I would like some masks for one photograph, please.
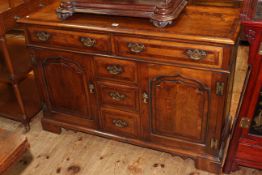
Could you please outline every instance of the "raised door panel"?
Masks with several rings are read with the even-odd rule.
[[[141,112],[143,116],[143,131],[144,137],[157,144],[161,144],[176,149],[187,150],[194,154],[200,154],[208,152],[212,154],[217,154],[221,143],[219,141],[221,137],[225,98],[223,94],[217,94],[216,89],[217,84],[223,83],[224,87],[226,87],[226,75],[206,71],[189,69],[170,66],[165,66],[150,64],[146,66],[148,71],[143,71],[143,77],[146,82],[142,86],[142,90],[146,93],[147,97],[143,94],[144,99],[141,105]]]
[[[76,113],[81,116],[90,116],[88,107],[89,105],[87,93],[87,89],[86,85],[87,85],[86,77],[82,68],[71,60],[64,58],[59,57],[57,58],[50,58],[46,59],[43,63],[45,78],[52,108],[53,110],[58,111],[67,111],[71,113]]]
[[[73,116],[91,120],[94,120],[94,110],[92,110],[93,105],[91,103],[91,99],[92,97],[89,92],[89,85],[88,87],[91,72],[89,69],[89,63],[90,61],[88,57],[81,55],[59,52],[46,52],[46,53],[38,51],[37,54],[37,61],[40,68],[41,85],[44,89],[45,99],[49,111],[51,112],[67,114]]]
[[[169,76],[159,77],[151,81],[152,99],[152,132],[156,134],[168,137],[175,138],[180,138],[191,141],[196,142],[203,143],[205,138],[209,108],[210,94],[210,89],[205,85],[197,81],[186,78],[180,75],[176,75],[174,76]],[[190,128],[190,131],[187,130]]]

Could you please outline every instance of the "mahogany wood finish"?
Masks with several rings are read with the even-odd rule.
[[[9,118],[22,122],[26,127],[26,129],[29,129],[29,121],[36,113],[40,111],[41,105],[40,98],[37,91],[32,70],[32,67],[29,54],[26,48],[24,35],[23,32],[16,32],[8,33],[12,29],[16,27],[16,20],[20,19],[20,18],[25,16],[31,12],[49,3],[49,0],[2,0],[0,4],[0,115]]]
[[[237,170],[239,165],[262,169],[262,134],[261,129],[262,125],[261,121],[262,117],[261,113],[262,107],[261,100],[262,90],[262,54],[261,50],[262,36],[262,18],[261,11],[262,1],[250,0],[245,0],[243,10],[241,15],[243,22],[242,22],[245,34],[250,44],[249,60],[248,61],[249,67],[249,71],[247,72],[245,88],[244,86],[243,90],[242,95],[236,119],[231,141],[230,143],[229,152],[225,163],[224,170],[227,173]]]
[[[29,148],[29,144],[27,140],[24,136],[4,130],[0,129],[0,170],[0,174],[4,173],[7,169],[19,160],[28,149]]]
[[[221,171],[222,161],[230,123],[229,108],[236,57],[237,41],[240,28],[239,23],[239,9],[235,8],[188,6],[178,20],[176,25],[160,29],[156,28],[148,23],[147,19],[85,14],[76,14],[67,20],[61,23],[54,13],[59,1],[43,9],[27,18],[20,20],[25,26],[28,45],[32,54],[38,81],[44,101],[44,116],[42,120],[43,129],[56,133],[60,133],[62,128],[77,130],[133,144],[164,151],[174,154],[192,158],[196,161],[197,168],[217,173]],[[43,34],[39,38],[39,31]],[[88,38],[83,42],[83,37]]]
[[[127,0],[69,0],[61,0],[61,3],[59,7],[56,11],[59,19],[64,20],[71,16],[75,13],[86,13],[110,15],[126,16],[135,17],[150,18],[153,23],[156,27],[164,27],[168,25],[168,24],[172,24],[173,20],[179,17],[180,13],[183,11],[187,4],[187,0],[131,0],[133,1]]]

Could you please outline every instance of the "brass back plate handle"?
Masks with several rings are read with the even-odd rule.
[[[114,119],[112,122],[115,126],[120,128],[124,128],[128,127],[128,123],[126,121],[119,119]]]
[[[128,48],[129,48],[131,52],[136,53],[140,53],[144,51],[145,49],[145,48],[144,44],[136,43],[128,43]]]
[[[37,32],[36,35],[38,39],[39,40],[45,42],[43,41],[48,41],[50,39],[51,35],[47,32],[46,32],[40,31],[42,32]]]
[[[94,47],[96,43],[96,40],[92,38],[86,37],[80,37],[80,40],[84,46],[89,47]]]
[[[185,52],[186,55],[191,59],[196,61],[201,60],[207,57],[207,52],[203,50],[195,49],[187,49]]]
[[[118,101],[124,100],[126,97],[126,95],[122,94],[121,94],[118,92],[111,92],[110,91],[109,96],[111,96],[113,100]]]
[[[114,75],[118,75],[122,73],[123,72],[123,68],[119,65],[108,65],[106,68],[106,69],[110,74]]]

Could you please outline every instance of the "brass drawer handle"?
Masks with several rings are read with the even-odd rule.
[[[134,43],[128,43],[128,48],[129,48],[131,52],[135,53],[139,53],[143,52],[145,48],[144,44]]]
[[[109,96],[111,96],[113,100],[118,101],[124,100],[126,97],[126,95],[122,94],[121,94],[118,92],[111,92],[110,91]]]
[[[96,45],[96,40],[88,37],[81,37],[80,40],[84,46],[89,47],[94,47],[95,43]]]
[[[38,39],[38,40],[43,41],[48,41],[49,40],[51,35],[47,32],[37,32],[36,35]]]
[[[187,49],[189,50],[185,50],[187,51],[185,52],[188,57],[193,60],[197,60],[195,61],[201,60],[207,57],[207,52],[203,50],[195,49]]]
[[[126,121],[119,119],[115,119],[111,122],[117,127],[122,128],[128,127],[128,123]]]
[[[117,65],[108,65],[106,68],[109,73],[113,75],[118,75],[122,73],[123,72],[123,68],[121,66]]]

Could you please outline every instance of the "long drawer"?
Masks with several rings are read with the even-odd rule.
[[[70,31],[60,30],[45,28],[40,28],[32,27],[28,29],[29,34],[28,35],[29,43],[32,44],[49,47],[55,47],[55,48],[59,47],[68,49],[72,50],[73,49],[79,50],[92,53],[99,53],[110,54],[111,52],[111,40],[109,35],[100,33],[93,33]]]
[[[115,44],[116,54],[120,56],[131,57],[138,58],[136,59],[142,58],[148,60],[152,60],[156,61],[176,63],[183,64],[198,66],[216,68],[222,68],[223,66],[222,61],[223,63],[223,48],[214,46],[203,45],[197,44],[190,44],[177,42],[160,40],[139,38],[134,37],[118,36],[114,37]]]

